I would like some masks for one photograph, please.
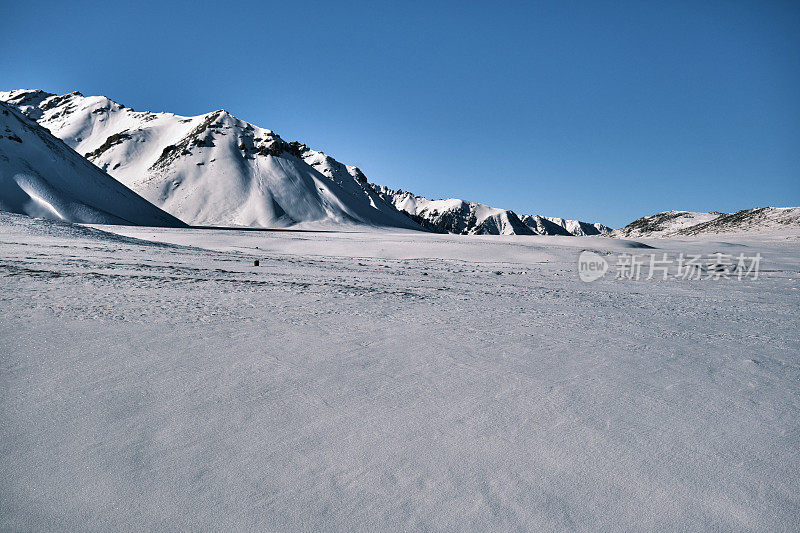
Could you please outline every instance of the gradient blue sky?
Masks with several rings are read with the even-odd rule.
[[[370,180],[430,197],[459,197],[517,211],[598,221],[617,227],[643,215],[669,209],[730,211],[763,205],[800,205],[800,1],[627,1],[572,2],[224,2],[37,2],[21,9],[4,8],[0,22],[0,88],[40,88],[57,93],[79,90],[85,94],[102,94],[137,109],[192,115],[224,108],[243,119],[362,167]]]

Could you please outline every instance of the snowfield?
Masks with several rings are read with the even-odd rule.
[[[2,391],[0,398],[0,529],[7,530],[512,530],[795,530],[800,522],[800,239],[775,236],[635,241],[594,237],[464,236],[395,231],[345,232],[258,231],[74,225],[0,213],[0,344]],[[577,279],[577,257],[585,249],[610,258],[622,253],[760,253],[764,257],[759,280],[614,280],[612,272],[590,284]]]

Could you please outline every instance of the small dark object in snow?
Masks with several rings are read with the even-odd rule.
[[[260,265],[260,261],[258,260],[254,260],[254,266],[257,267]]]
[[[502,275],[502,272],[500,271],[495,271],[494,274],[498,275]]]

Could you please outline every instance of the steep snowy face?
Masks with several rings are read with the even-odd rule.
[[[401,212],[412,218],[420,224],[428,228],[429,230],[441,233],[448,233],[443,229],[435,227],[432,222],[422,218],[419,214],[431,200],[400,189],[393,190],[385,186],[372,183],[371,186],[379,195]]]
[[[45,129],[13,107],[0,102],[0,210],[69,222],[180,227],[185,224],[150,203],[92,164]],[[40,101],[41,94],[31,94],[25,102]]]
[[[744,210],[729,214],[716,212],[705,213],[678,211],[668,211],[638,219],[623,228],[614,231],[610,236],[626,238],[688,236],[710,234],[759,234],[774,233],[791,235],[800,234],[800,207],[767,207]]]
[[[14,105],[99,167],[155,204],[186,222],[196,225],[275,227],[314,224],[360,224],[411,229],[422,229],[382,199],[366,183],[366,178],[354,167],[348,167],[299,143],[287,143],[272,131],[256,127],[221,110],[195,117],[184,117],[167,113],[137,112],[102,96],[86,97],[77,92],[59,96],[39,91],[17,90],[0,94],[0,99]]]
[[[495,208],[481,204],[458,199],[432,200],[401,190],[396,191],[373,183],[372,187],[384,198],[426,228],[443,233],[499,235],[595,235],[611,231],[606,226],[565,219],[544,217],[537,215],[517,215],[512,211]]]

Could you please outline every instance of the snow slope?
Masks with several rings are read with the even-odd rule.
[[[23,115],[12,106],[0,102],[0,210],[73,222],[116,224],[136,224],[152,226],[183,226],[181,222],[145,200],[88,161],[36,123]]]
[[[769,233],[800,234],[800,207],[768,207],[743,210],[729,214],[717,212],[704,213],[700,212],[668,211],[638,219],[626,226],[611,233],[611,237],[636,238],[730,234],[765,234]]]
[[[628,240],[548,236],[461,236],[411,232],[317,233],[128,227],[94,229],[0,213],[0,357],[1,529],[15,531],[240,530],[277,531],[597,531],[793,531],[800,522],[800,456],[797,449],[800,385],[800,241],[651,240],[652,251]],[[614,255],[624,252],[763,254],[763,271],[759,280],[578,281],[576,259],[583,249]]]
[[[482,204],[458,199],[430,200],[406,191],[389,189],[388,187],[372,184],[373,188],[384,198],[399,210],[404,212],[421,225],[433,231],[470,235],[580,235],[596,235],[608,232],[611,229],[600,224],[592,224],[578,221],[532,215],[518,216],[512,211],[492,207]]]
[[[366,184],[362,174],[298,143],[287,143],[272,131],[256,127],[221,110],[195,117],[184,117],[166,113],[137,112],[102,96],[86,97],[77,92],[59,96],[39,91],[16,90],[0,94],[0,99],[16,106],[99,167],[150,201],[189,224],[197,225],[283,227],[319,224],[351,224],[419,229],[417,225],[381,199]]]

